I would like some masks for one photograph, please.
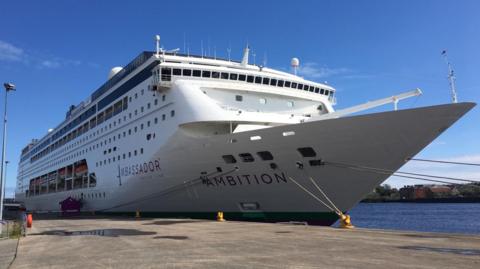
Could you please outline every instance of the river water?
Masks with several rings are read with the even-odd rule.
[[[457,233],[470,234],[480,234],[480,203],[361,203],[348,212],[352,218],[352,222],[356,227],[382,229],[399,230],[405,230],[431,232]]]

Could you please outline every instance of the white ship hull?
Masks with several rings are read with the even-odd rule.
[[[24,200],[28,210],[41,211],[60,211],[59,202],[70,196],[84,198],[82,211],[94,211],[106,213],[120,213],[140,211],[144,215],[148,213],[175,216],[214,218],[218,211],[224,211],[226,218],[277,221],[297,220],[329,225],[338,218],[332,211],[314,199],[290,180],[292,178],[312,192],[318,193],[308,178],[312,177],[332,201],[343,212],[348,211],[376,186],[391,175],[331,165],[337,163],[378,168],[395,171],[405,164],[406,159],[415,155],[475,105],[471,103],[460,103],[318,121],[307,122],[238,133],[210,136],[195,136],[182,127],[165,131],[164,139],[146,148],[142,160],[120,160],[110,166],[94,167],[98,156],[91,154],[86,157],[89,166],[93,168],[100,182],[93,191],[96,195],[91,197],[88,189],[80,189],[39,195],[26,198],[22,193],[17,194],[17,199]],[[242,153],[251,153],[255,161],[226,164],[222,155],[238,156]],[[303,157],[296,149],[310,146],[316,153],[316,157]],[[274,156],[273,160],[263,161],[254,153],[267,150]],[[324,164],[311,167],[309,160],[321,160]],[[128,144],[136,141],[124,141]]]

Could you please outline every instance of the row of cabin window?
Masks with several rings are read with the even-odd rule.
[[[242,74],[222,72],[202,70],[181,69],[177,68],[171,68],[163,67],[161,73],[163,81],[170,81],[171,75],[178,76],[189,76],[207,78],[211,78],[240,81],[245,81],[251,83],[259,84],[303,90],[329,96],[333,96],[333,91],[328,90],[321,88],[305,84],[266,77],[257,76]]]
[[[97,134],[100,134],[100,131],[106,131],[108,127],[112,128],[112,124],[110,122],[109,126],[105,126],[103,127],[99,130],[97,130]],[[132,97],[128,100],[127,101],[127,97],[123,98],[123,104],[130,102],[132,102]],[[54,164],[58,164],[62,162],[71,159],[68,157],[63,160],[62,160],[57,163],[53,163],[49,166],[53,166]],[[175,113],[176,112],[172,110],[169,114],[173,117]],[[158,99],[154,99],[154,105],[158,105]],[[64,151],[70,148],[75,145],[72,144],[65,149],[62,151]],[[162,97],[162,101],[166,101],[166,97],[164,94]],[[90,138],[94,137],[95,136],[95,132],[91,134],[90,133]],[[86,137],[81,140],[84,142],[88,140],[88,137]],[[165,120],[166,117],[164,113],[162,116],[162,120]],[[150,109],[150,103],[147,104],[147,109]],[[74,144],[76,145],[80,144],[81,141],[78,141]],[[144,94],[144,90],[142,88],[141,92],[142,96]],[[121,118],[118,119],[118,124],[122,123],[121,122]],[[132,118],[132,113],[129,113],[129,118]],[[156,117],[155,119],[155,123],[158,123],[158,119]],[[113,126],[115,126],[117,121],[113,121]],[[139,96],[135,93],[135,100]],[[127,117],[125,115],[124,117],[124,121],[126,121]],[[147,124],[149,128],[150,122],[148,120]],[[141,111],[142,113],[143,111],[143,105]],[[136,116],[137,112],[135,109],[135,114]],[[95,127],[93,124],[91,128]],[[48,158],[51,158],[55,156],[52,156]],[[118,101],[121,102],[122,100]],[[125,109],[127,108],[126,106]],[[98,148],[98,143],[97,146]],[[88,152],[88,147],[87,150]]]
[[[103,111],[99,113],[89,121],[63,137],[56,142],[49,146],[38,154],[32,157],[31,160],[33,162],[46,155],[50,152],[58,148],[71,141],[77,137],[83,134],[89,130],[109,119],[123,111],[128,108],[128,101],[127,96],[121,100],[117,102]]]
[[[81,154],[85,154],[90,148],[90,151],[95,149],[96,148],[103,147],[103,145],[107,146],[107,139],[105,139],[105,142],[101,141],[100,141],[99,145],[98,143],[91,146],[90,147],[80,151],[62,160],[57,163],[53,163],[49,166],[53,166],[54,164],[58,164],[64,161],[71,159],[71,157],[77,157],[81,155]],[[173,117],[175,116],[175,110],[171,110],[170,112],[170,116]],[[154,119],[154,124],[158,124],[159,120],[156,116]],[[166,121],[166,114],[162,114],[162,121]],[[147,127],[151,127],[151,121],[150,120],[146,122]],[[147,140],[150,140],[152,138],[152,134],[148,134],[147,136]],[[105,129],[106,132],[108,126],[106,126],[101,128],[102,133]],[[144,123],[140,124],[140,130],[144,129]],[[132,129],[128,129],[128,135],[132,135]],[[104,151],[104,155],[106,152],[111,153],[112,149],[111,147],[108,151]],[[133,129],[135,133],[137,132],[138,128],[135,126]],[[127,131],[123,131],[123,137],[125,137],[127,133]],[[118,139],[120,139],[122,134],[118,133]],[[112,138],[109,138],[108,141],[110,143],[112,142]],[[84,140],[85,141],[89,140],[87,136]],[[100,134],[100,130],[97,130],[97,134]],[[116,151],[116,147],[113,147],[113,151]],[[113,141],[115,141],[115,134],[113,137]],[[119,124],[121,123],[121,119],[119,119]],[[155,135],[153,132],[153,137],[154,139]],[[91,133],[90,138],[92,138],[92,134]],[[95,136],[95,133],[93,133],[93,136]],[[112,127],[110,123],[110,128]],[[124,120],[126,120],[125,117]],[[76,142],[79,143],[79,141]],[[131,114],[130,117],[131,119]]]
[[[33,154],[37,152],[49,144],[53,141],[60,137],[68,131],[86,119],[95,114],[96,110],[96,106],[92,106],[92,107],[73,120],[68,124],[54,134],[47,140],[30,151],[29,155]],[[118,109],[120,104],[122,104],[122,109],[125,110],[128,108],[128,102],[126,97],[111,106],[115,109]],[[158,103],[158,99],[155,99],[155,105],[159,104]],[[22,161],[29,157],[27,156],[23,156]],[[162,101],[165,101],[165,95],[162,96]],[[29,150],[26,148],[22,151],[22,155],[24,154],[25,150]],[[142,96],[144,93],[144,89],[142,89],[141,92]],[[132,102],[132,97],[130,97],[128,101]],[[135,93],[135,99],[138,97],[137,93]],[[147,105],[150,106],[150,104]],[[123,100],[123,105],[122,103]]]
[[[108,164],[109,163],[117,161],[115,160],[120,161],[122,156],[124,160],[128,157],[129,158],[133,157],[132,156],[132,152],[130,150],[127,155],[127,153],[123,153],[123,155],[119,155],[116,157],[114,156],[111,158],[106,159],[102,161],[96,162],[96,166],[98,167],[104,165],[106,165],[108,160]],[[133,151],[133,156],[135,156],[140,155],[144,153],[144,149],[142,148],[140,148],[139,152],[136,150]]]
[[[105,141],[100,141],[100,143],[94,144],[91,146],[72,155],[72,157],[79,156],[82,154],[88,153],[88,149],[89,150],[91,151],[107,145],[107,144],[112,143],[112,138],[114,143],[117,137],[119,140],[122,136],[120,132],[118,135],[114,135],[110,138],[103,140]],[[117,149],[116,145],[112,148],[107,149],[109,150],[104,150],[104,154],[115,152]],[[126,137],[127,133],[130,135],[132,134],[132,129],[128,129],[128,133],[127,131],[123,131],[123,137]],[[147,134],[147,140],[148,140],[152,139],[152,135],[154,139],[155,137],[155,133],[151,134]],[[175,110],[171,110],[170,112],[170,116],[173,117],[175,116]],[[151,126],[151,122],[150,120],[146,122],[146,127],[150,127]],[[154,119],[154,124],[158,124],[159,120],[156,116]],[[133,129],[134,134],[138,131],[138,127],[136,125]],[[162,114],[162,121],[166,121],[166,114]],[[140,125],[140,130],[144,130],[144,125],[142,122]],[[141,150],[143,154],[143,149],[141,149]]]
[[[128,102],[133,100],[130,96],[130,100],[126,99],[129,97],[124,97],[123,99],[117,102],[112,106],[97,114],[97,116],[92,118],[91,120],[67,135],[40,153],[32,157],[31,161],[34,161],[40,158],[59,147],[60,147],[84,133],[105,121],[125,110],[128,108]],[[155,99],[154,104],[158,106],[158,99]],[[162,96],[162,101],[165,101],[165,95]],[[150,103],[147,104],[147,109],[150,109]],[[138,97],[137,93],[135,93],[135,99]],[[141,92],[143,96],[144,91],[142,88]],[[143,112],[143,105],[141,108],[141,112]],[[137,110],[135,110],[135,115],[137,115]],[[65,126],[61,129],[64,130]],[[131,119],[131,113],[130,116]]]

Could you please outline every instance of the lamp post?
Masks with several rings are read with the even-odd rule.
[[[4,196],[5,186],[4,165],[5,165],[6,145],[7,123],[7,102],[8,92],[10,91],[14,91],[16,88],[14,84],[10,83],[4,83],[5,92],[4,109],[4,120],[3,129],[2,150],[2,155],[0,173],[1,180],[0,181],[1,185],[0,196],[0,221],[4,220],[3,219]]]
[[[7,175],[7,170],[9,162],[7,159],[5,162],[5,181],[6,183]],[[3,190],[3,199],[6,199],[5,191],[6,192],[5,188],[4,187]]]

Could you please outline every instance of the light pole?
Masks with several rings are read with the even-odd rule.
[[[9,162],[7,159],[5,162],[5,181],[6,183],[7,175],[7,170]],[[5,191],[6,192],[5,188],[4,187],[3,190],[3,199],[6,199]]]
[[[3,137],[2,142],[2,155],[0,173],[1,180],[0,181],[1,185],[0,196],[0,221],[4,220],[3,219],[3,208],[5,185],[4,166],[6,151],[6,145],[7,123],[7,102],[8,92],[10,91],[14,91],[15,89],[15,85],[11,83],[4,83],[5,92],[4,111]]]

